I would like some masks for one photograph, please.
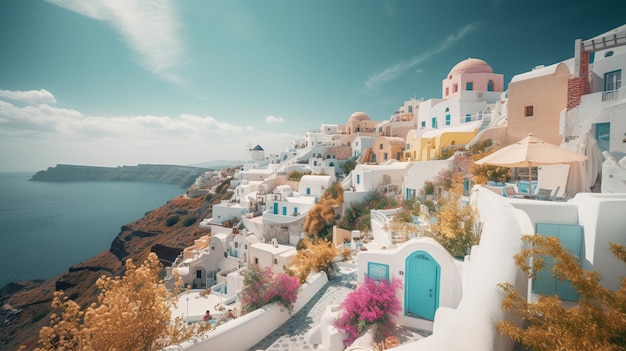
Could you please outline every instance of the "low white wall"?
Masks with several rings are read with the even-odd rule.
[[[269,304],[262,308],[230,321],[201,336],[181,344],[167,347],[164,350],[170,351],[181,350],[197,351],[209,349],[214,350],[248,350],[288,320],[291,316],[285,308],[277,304]],[[298,294],[298,298],[294,304],[293,314],[297,313],[304,305],[310,301],[313,297],[328,281],[326,274],[322,272],[314,275],[310,276],[306,283],[302,285],[301,289]]]
[[[626,193],[617,194],[578,193],[571,201],[578,205],[580,222],[584,229],[584,255],[583,268],[601,273],[601,284],[609,289],[617,290],[621,284],[621,280],[624,276],[625,267],[623,262],[614,257],[609,251],[609,243],[614,243],[626,245]]]

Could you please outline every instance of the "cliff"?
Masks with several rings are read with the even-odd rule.
[[[58,165],[38,172],[29,180],[34,181],[63,182],[88,181],[127,181],[152,182],[174,184],[179,184],[184,187],[190,186],[197,177],[212,169],[207,168],[187,166],[169,165],[160,165],[142,164],[135,166],[103,167],[59,164]]]
[[[121,275],[124,271],[124,264],[128,258],[137,263],[143,262],[150,252],[155,252],[164,265],[169,265],[185,247],[193,245],[194,240],[204,235],[209,234],[208,230],[200,228],[197,224],[201,219],[212,217],[211,209],[212,205],[230,197],[233,192],[228,189],[229,179],[225,179],[219,193],[210,196],[210,203],[205,197],[189,199],[183,195],[172,199],[160,207],[145,214],[142,218],[123,226],[109,248],[96,256],[69,268],[67,272],[47,280],[10,283],[0,290],[0,318],[3,322],[0,332],[0,350],[16,350],[21,345],[25,345],[27,350],[33,349],[38,338],[38,331],[49,322],[49,316],[53,311],[50,303],[55,291],[63,289],[66,295],[84,307],[95,301],[98,293],[94,282],[103,275]],[[171,226],[166,226],[166,219],[173,215],[179,216],[179,221]],[[186,217],[195,217],[198,222],[185,227]],[[227,171],[232,174],[234,169]]]

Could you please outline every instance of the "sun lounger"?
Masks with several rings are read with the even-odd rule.
[[[524,194],[517,193],[514,188],[509,186],[506,186],[502,188],[502,196],[506,197],[515,198],[524,198]]]

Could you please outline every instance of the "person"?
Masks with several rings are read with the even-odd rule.
[[[211,315],[209,310],[207,310],[203,318],[203,321],[207,322],[211,320]]]
[[[227,314],[227,318],[230,318],[235,319],[236,317],[236,316],[233,311],[232,309],[229,309]]]

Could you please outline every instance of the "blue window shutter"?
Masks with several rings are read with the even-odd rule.
[[[571,285],[569,281],[560,281],[552,276],[553,257],[545,257],[545,266],[543,270],[537,273],[536,277],[533,282],[533,292],[537,294],[548,295],[552,295],[556,294],[563,300],[574,301],[578,301],[578,296],[575,290]],[[536,223],[536,231],[538,235],[558,237],[563,247],[569,251],[573,256],[577,258],[579,263],[581,263],[581,259],[583,232],[581,226],[577,225],[554,224],[548,223]]]

